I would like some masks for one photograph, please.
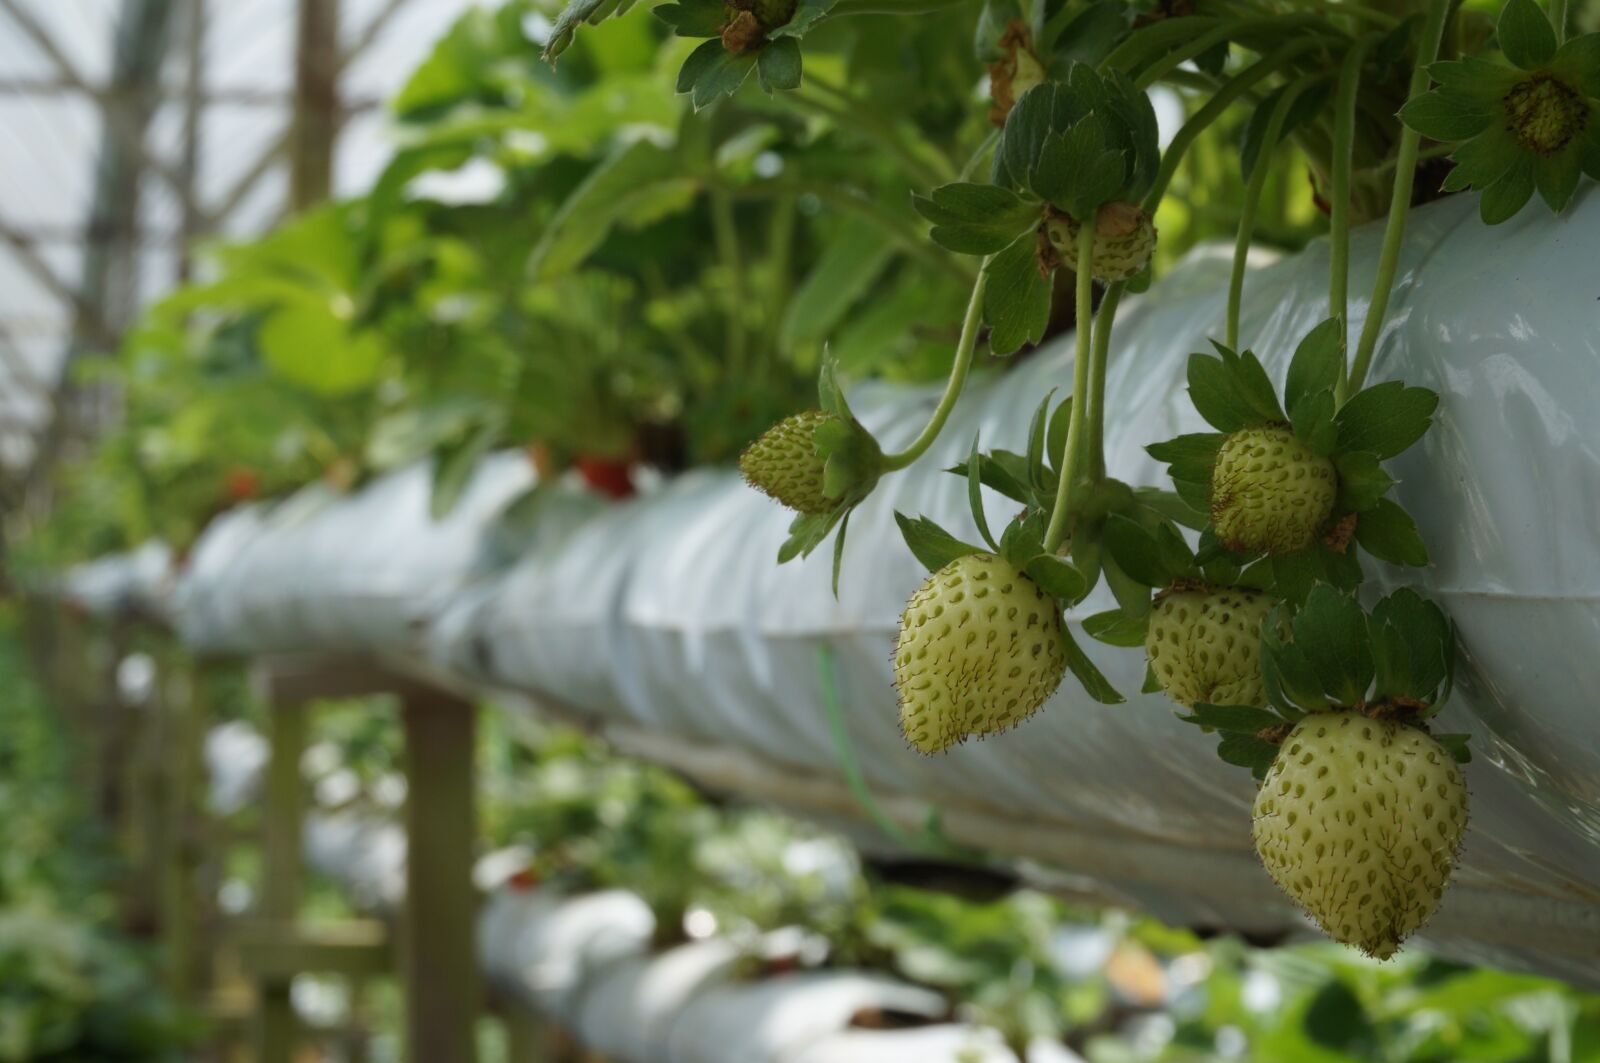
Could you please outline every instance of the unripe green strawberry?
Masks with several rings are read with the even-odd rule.
[[[925,754],[941,751],[971,735],[985,735],[1009,729],[1037,711],[1060,684],[1067,664],[1059,603],[1006,561],[988,554],[961,556],[930,576],[911,598],[902,617],[894,660],[903,734],[914,747]]]
[[[1150,216],[1134,205],[1123,203],[1109,203],[1100,208],[1097,216],[1091,273],[1095,279],[1105,283],[1130,279],[1148,264],[1156,244],[1157,235]],[[1046,230],[1050,243],[1061,257],[1061,265],[1070,270],[1075,266],[1080,222],[1067,214],[1052,210],[1047,215]]]
[[[1177,703],[1190,708],[1198,703],[1225,705],[1265,706],[1260,654],[1262,624],[1275,603],[1272,597],[1248,589],[1206,588],[1167,592],[1159,597],[1152,610],[1146,636],[1146,657],[1162,689]]]
[[[1253,804],[1253,836],[1256,849],[1272,879],[1332,937],[1377,958],[1386,958],[1435,911],[1451,874],[1468,818],[1468,795],[1462,776],[1449,753],[1421,729],[1348,711],[1312,714],[1296,726],[1283,742]]]
[[[1333,463],[1300,440],[1285,426],[1267,426],[1239,430],[1228,437],[1219,449],[1212,475],[1211,514],[1217,537],[1229,549],[1246,553],[1288,554],[1310,546],[1331,515],[1337,492],[1337,479]]]
[[[839,420],[834,414],[812,410],[794,415],[776,424],[749,446],[740,458],[740,468],[751,485],[800,513],[826,513],[837,503],[825,495],[823,490],[825,459],[817,453],[815,434],[820,425]]]

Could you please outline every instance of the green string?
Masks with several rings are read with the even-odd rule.
[[[983,855],[956,844],[942,831],[940,810],[934,806],[929,807],[920,835],[912,836],[882,809],[868,786],[853,748],[837,688],[831,647],[823,643],[817,650],[817,670],[837,761],[852,795],[874,825],[898,845],[920,854],[980,861]]]

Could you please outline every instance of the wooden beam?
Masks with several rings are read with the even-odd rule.
[[[483,1008],[476,943],[478,897],[472,879],[476,833],[474,786],[475,708],[469,703],[441,693],[407,695],[403,703],[408,791],[405,809],[407,838],[406,893],[400,928],[401,970],[406,996],[406,1057],[413,1063],[473,1063],[476,1057],[474,1027]]]
[[[299,700],[287,700],[271,704],[270,753],[264,792],[264,872],[260,910],[263,918],[280,921],[294,920],[298,912],[303,874],[302,831],[305,787],[300,764],[306,743],[308,718],[307,706]],[[291,977],[266,978],[260,983],[256,1040],[258,1063],[292,1063],[299,1025],[290,997]]]
[[[296,94],[290,142],[290,205],[296,212],[326,200],[331,194],[335,143],[339,126],[339,105],[338,84],[341,57],[338,40],[339,0],[299,0],[298,38],[296,53]]]
[[[290,919],[259,919],[242,922],[230,936],[239,955],[242,968],[249,974],[264,981],[288,983],[298,974],[311,972],[359,977],[381,976],[391,971],[393,961],[388,930],[381,921],[360,919],[347,920],[336,923],[303,923]]]

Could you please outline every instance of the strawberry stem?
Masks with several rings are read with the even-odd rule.
[[[1348,300],[1350,187],[1352,170],[1356,106],[1362,66],[1373,39],[1364,37],[1351,48],[1342,66],[1336,91],[1334,136],[1330,198],[1330,313],[1338,318],[1340,333],[1341,370],[1335,389],[1335,403],[1342,404],[1348,388]]]
[[[1090,479],[1096,481],[1102,480],[1106,473],[1104,449],[1104,426],[1106,371],[1110,343],[1116,311],[1127,282],[1117,281],[1108,286],[1103,294],[1094,327],[1090,372],[1090,387],[1087,406],[1090,422],[1089,452],[1091,457]]]
[[[1350,393],[1360,392],[1365,380],[1385,316],[1395,277],[1415,179],[1420,133],[1406,125],[1403,129],[1399,144],[1391,204],[1372,298],[1360,338],[1350,380]],[[1409,88],[1408,99],[1415,98],[1427,90],[1430,78],[1427,71],[1438,55],[1443,35],[1445,22],[1451,6],[1450,0],[1431,0]]]
[[[982,316],[984,296],[987,278],[986,260],[974,281],[950,375],[938,406],[927,424],[917,438],[904,450],[882,456],[882,467],[886,472],[905,468],[921,457],[938,437],[958,399],[970,370]]]
[[[1093,217],[1080,223],[1076,252],[1076,348],[1074,366],[1074,382],[1067,436],[1063,449],[1056,494],[1043,544],[1046,553],[1055,554],[1065,536],[1072,492],[1083,449],[1084,405],[1087,391],[1093,328],[1093,249],[1096,226]]]
[[[1266,178],[1271,168],[1269,160],[1278,143],[1289,112],[1300,93],[1318,78],[1309,75],[1296,80],[1285,88],[1272,110],[1247,184],[1237,232],[1228,294],[1226,318],[1226,346],[1237,351],[1239,344],[1238,335],[1245,267]]]

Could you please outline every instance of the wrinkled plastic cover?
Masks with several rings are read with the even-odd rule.
[[[842,776],[818,681],[818,650],[830,652],[855,753],[874,789],[1037,824],[1035,852],[1176,924],[1271,930],[1304,926],[1260,870],[1249,840],[1250,777],[1216,759],[1213,739],[1178,721],[1164,697],[1141,694],[1142,654],[1080,640],[1129,701],[1113,708],[1091,703],[1070,680],[1037,717],[1012,732],[928,759],[909,750],[898,731],[890,656],[901,606],[925,575],[901,542],[892,513],[926,514],[961,536],[974,538],[962,480],[941,471],[963,459],[976,433],[986,446],[1022,450],[1029,414],[1047,389],[1070,390],[1070,338],[1004,372],[978,375],[934,449],[911,470],[888,477],[852,518],[839,600],[832,598],[826,548],[804,563],[773,564],[791,516],[726,472],[700,471],[595,518],[558,548],[527,556],[456,630],[497,681],[552,699],[592,717],[744,750],[775,765]],[[1377,587],[1413,582],[1442,602],[1459,625],[1466,667],[1439,728],[1473,733],[1473,818],[1456,883],[1426,935],[1436,948],[1463,959],[1538,970],[1594,986],[1600,978],[1600,748],[1591,693],[1599,684],[1600,590],[1600,303],[1600,194],[1590,185],[1562,218],[1534,208],[1492,231],[1478,223],[1474,198],[1461,196],[1415,211],[1371,379],[1401,379],[1442,393],[1438,423],[1419,447],[1390,463],[1399,499],[1417,518],[1435,559],[1426,571],[1377,571]],[[1107,454],[1111,474],[1134,485],[1167,485],[1144,445],[1205,427],[1185,396],[1185,360],[1223,330],[1227,257],[1202,251],[1122,309],[1109,368]],[[1327,314],[1327,247],[1323,244],[1248,275],[1241,335],[1279,383],[1301,336]],[[888,450],[908,443],[931,413],[938,390],[872,385],[854,392],[855,410]],[[1382,231],[1370,226],[1353,234],[1351,292],[1370,291]],[[996,528],[1012,515],[1014,503],[990,494],[986,514]],[[1104,586],[1074,613],[1077,619],[1114,605]],[[1352,337],[1366,314],[1361,296],[1352,301]]]
[[[160,619],[167,618],[174,576],[173,555],[170,547],[158,541],[149,541],[129,552],[109,556],[75,567],[63,576],[55,590],[62,598],[95,615],[107,616],[137,614]]]
[[[348,498],[318,484],[275,507],[248,507],[216,521],[198,541],[179,587],[181,633],[196,648],[217,652],[329,651],[402,653],[418,641],[419,622],[438,613],[487,560],[491,522],[517,497],[533,487],[533,472],[525,454],[516,451],[494,454],[482,462],[453,508],[439,520],[431,516],[432,469],[426,462],[388,474]]]

